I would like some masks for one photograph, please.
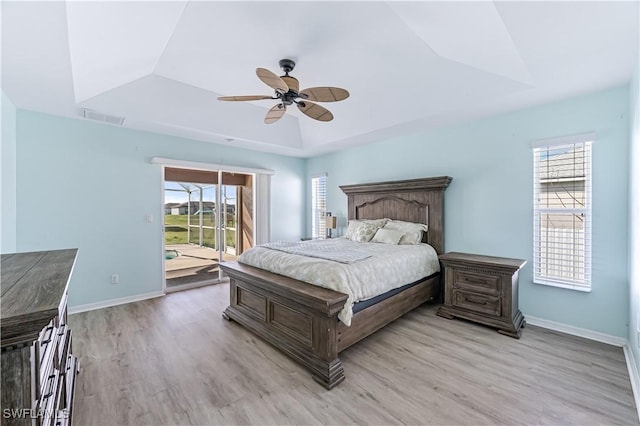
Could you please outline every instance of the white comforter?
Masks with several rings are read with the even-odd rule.
[[[379,243],[358,243],[345,238],[337,238],[322,240],[314,240],[312,244],[320,246],[325,252],[329,247],[338,250],[351,250],[370,253],[371,257],[348,264],[312,257],[303,256],[257,246],[243,253],[237,260],[241,263],[256,267],[299,280],[347,294],[348,298],[343,309],[338,316],[345,325],[350,326],[351,322],[353,304],[376,296],[428,276],[440,270],[437,254],[433,248],[427,244],[409,245],[391,245]]]

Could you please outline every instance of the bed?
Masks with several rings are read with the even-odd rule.
[[[338,353],[364,338],[427,301],[438,301],[442,295],[440,273],[432,274],[402,287],[390,296],[384,295],[378,303],[369,304],[363,309],[354,310],[349,327],[337,318],[348,299],[347,294],[318,286],[237,262],[224,262],[219,265],[230,278],[230,304],[222,314],[225,319],[234,320],[285,353],[310,371],[314,379],[329,390],[344,380],[344,370]],[[444,253],[444,191],[452,180],[449,176],[341,186],[348,199],[348,219],[374,219],[385,218],[426,224],[425,241],[439,254]]]

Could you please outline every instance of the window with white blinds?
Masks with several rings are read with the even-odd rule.
[[[590,134],[552,140],[539,141],[533,144],[534,158],[534,283],[543,284],[590,292],[591,286],[591,148],[594,135]]]
[[[324,238],[326,235],[326,228],[325,224],[326,218],[326,175],[320,175],[318,176],[312,177],[312,238]]]

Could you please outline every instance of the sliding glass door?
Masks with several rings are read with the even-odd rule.
[[[184,169],[165,168],[165,265],[166,289],[172,289],[217,282],[222,279],[222,272],[219,266],[219,262],[233,260],[245,249],[253,246],[253,181],[253,176],[249,175],[219,171],[201,171]],[[245,224],[241,221],[243,208],[247,219]]]

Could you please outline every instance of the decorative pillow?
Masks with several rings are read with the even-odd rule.
[[[355,233],[350,239],[357,242],[369,242],[380,228],[381,227],[368,222],[364,222],[359,224],[357,229]]]
[[[423,232],[426,232],[428,229],[427,225],[418,223],[407,222],[401,221],[391,220],[384,225],[384,229],[399,231],[403,232],[403,235],[399,242],[400,245],[418,244],[421,243],[422,239]]]
[[[362,222],[355,220],[350,220],[348,224],[348,226],[347,230],[345,234],[345,238],[352,239],[359,227]]]
[[[371,224],[380,228],[384,226],[390,219],[360,219],[358,220],[354,219],[349,221],[348,229],[345,234],[345,237],[352,240],[358,229],[361,224],[366,223]]]
[[[371,241],[377,243],[382,243],[394,245],[397,245],[403,236],[404,235],[402,231],[391,230],[391,229],[380,228],[376,233]]]

